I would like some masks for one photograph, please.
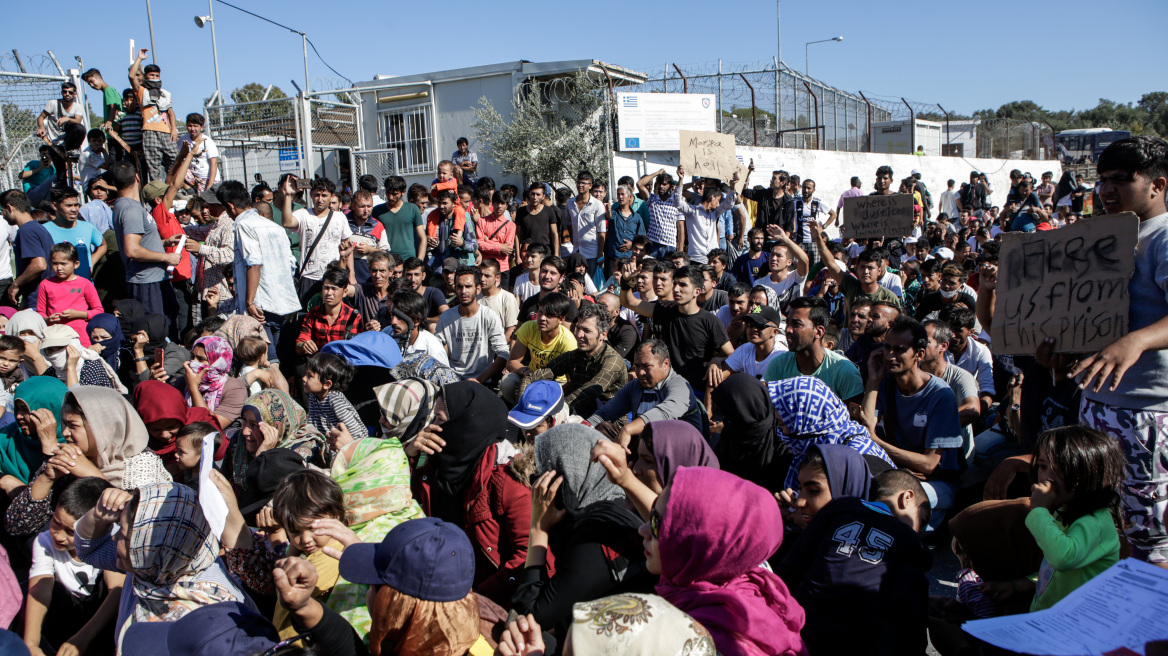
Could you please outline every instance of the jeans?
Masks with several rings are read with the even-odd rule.
[[[931,505],[931,516],[926,532],[933,532],[944,520],[946,515],[944,511],[953,506],[958,489],[956,482],[942,481],[922,481],[921,484],[925,491]]]
[[[278,363],[279,359],[276,348],[279,341],[281,329],[284,323],[284,316],[264,311],[264,330],[269,340],[268,353],[268,359],[270,363]]]
[[[664,259],[665,254],[675,249],[677,245],[666,245],[655,242],[651,242],[646,254],[648,256],[656,260],[660,260]]]

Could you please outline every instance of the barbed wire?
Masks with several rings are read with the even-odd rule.
[[[10,53],[0,53],[0,71],[16,73],[22,72],[32,74],[55,75],[61,74],[52,60],[47,54],[27,54],[21,53],[19,62],[15,55]],[[23,64],[23,71],[20,65]]]

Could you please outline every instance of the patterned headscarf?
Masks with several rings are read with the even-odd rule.
[[[176,621],[198,607],[225,601],[237,600],[232,592],[220,584],[208,581],[196,581],[197,577],[215,564],[220,543],[213,534],[198,502],[197,492],[188,487],[171,483],[139,487],[140,498],[129,539],[128,550],[133,573],[133,589],[136,598],[133,612],[121,629],[120,634],[133,622],[167,622]]]
[[[572,621],[569,630],[575,653],[597,656],[673,656],[680,654],[695,656],[716,656],[716,649],[710,633],[698,622],[659,596],[650,594],[620,594],[574,604]]]
[[[239,341],[246,337],[252,336],[262,338],[265,342],[269,342],[262,323],[250,315],[233,315],[225,321],[223,325],[215,332],[215,336],[221,337],[227,340],[233,350],[237,348]]]
[[[872,440],[867,428],[851,419],[846,406],[832,390],[820,379],[810,376],[800,376],[781,381],[768,383],[768,390],[771,400],[786,430],[786,435],[779,435],[795,456],[786,475],[785,487],[797,488],[799,467],[808,448],[815,444],[840,444],[848,446],[863,455],[874,455],[893,464],[886,452]]]
[[[410,445],[420,430],[433,423],[435,415],[435,403],[441,391],[439,387],[433,383],[422,379],[412,378],[383,385],[374,390],[380,405],[386,416],[388,423],[393,427],[383,432],[384,437],[397,439],[404,445]]]
[[[206,336],[195,341],[192,347],[203,346],[209,363],[205,367],[205,372],[199,385],[199,389],[209,409],[213,410],[217,408],[222,396],[224,386],[230,372],[233,356],[233,349],[226,338],[215,336]],[[197,373],[204,372],[204,365],[192,360],[191,367]],[[188,391],[186,400],[190,401],[190,392]]]
[[[307,421],[307,412],[285,392],[270,388],[253,395],[245,402],[243,411],[254,410],[257,414],[260,422],[269,424],[276,429],[280,437],[274,448],[286,448],[294,450],[308,462],[318,461],[319,449],[324,443],[324,436]],[[255,456],[246,449],[246,441],[241,435],[236,439],[233,454],[233,482],[246,489],[246,475],[247,467]]]

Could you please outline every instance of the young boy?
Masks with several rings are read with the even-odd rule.
[[[90,130],[87,134],[87,145],[82,149],[79,161],[79,181],[82,188],[87,187],[90,181],[109,168],[112,161],[106,149],[106,138],[103,131],[95,128]]]
[[[521,245],[520,257],[523,264],[523,269],[512,273],[517,274],[512,277],[513,291],[516,297],[521,303],[531,296],[540,292],[537,276],[542,260],[552,252],[547,245],[540,243],[532,243],[528,240]]]
[[[26,379],[26,374],[21,365],[25,351],[25,342],[17,336],[0,335],[0,418],[2,418],[7,409],[11,407],[13,400],[13,393],[17,385]]]
[[[347,270],[331,265],[324,274],[320,294],[321,302],[310,310],[304,318],[301,329],[296,341],[297,352],[305,356],[313,355],[323,346],[332,341],[351,338],[357,334],[363,324],[361,314],[342,302],[348,285],[349,275]]]
[[[438,176],[431,184],[429,195],[432,200],[437,200],[438,193],[445,190],[453,191],[457,195],[459,185],[457,180],[453,175],[453,163],[449,160],[444,160],[439,163],[437,171]]]
[[[518,400],[523,377],[534,370],[545,368],[555,357],[578,348],[577,340],[568,327],[567,316],[573,302],[563,293],[552,292],[540,300],[537,320],[524,322],[515,333],[515,340],[511,347],[506,369],[509,373],[503,379],[500,386],[500,395],[510,406]],[[567,383],[566,376],[556,382]],[[522,362],[529,359],[529,363],[526,367]]]
[[[248,395],[253,395],[267,388],[274,386],[275,380],[267,359],[268,346],[265,339],[255,336],[249,336],[240,340],[235,351],[235,357],[242,366],[240,370],[239,377],[244,380],[248,387]]]
[[[304,388],[309,400],[308,411],[308,422],[325,435],[340,424],[344,425],[352,439],[360,439],[368,436],[368,431],[355,409],[344,394],[353,378],[355,367],[339,356],[329,353],[317,353],[307,361],[306,372],[303,378]],[[337,449],[344,445],[338,444]]]
[[[196,488],[202,455],[203,440],[210,436],[215,442],[213,453],[220,458],[218,452],[222,444],[222,440],[218,428],[207,422],[195,422],[180,429],[175,438],[176,450],[176,460],[183,473],[182,483]]]
[[[77,479],[63,491],[58,500],[47,531],[39,534],[34,544],[32,565],[30,570],[24,634],[25,643],[33,654],[58,653],[112,654],[114,630],[125,575],[114,571],[103,571],[77,560],[73,537],[75,522],[96,505],[104,490],[110,487],[109,482],[99,476]],[[74,652],[63,648],[65,644],[73,645]]]
[[[141,66],[149,50],[142,48],[129,68],[128,77],[142,113],[143,145],[147,174],[140,177],[142,183],[155,180],[163,180],[177,158],[178,130],[170,93],[161,87],[160,68],[154,64]]]
[[[850,496],[832,500],[816,514],[776,571],[791,589],[807,614],[802,636],[812,654],[922,654],[926,648],[928,585],[925,573],[931,566],[931,556],[916,534],[928,524],[931,509],[921,482],[906,470],[889,470],[873,478],[869,494],[871,502]]]
[[[108,130],[122,108],[122,98],[114,87],[105,82],[100,71],[95,68],[91,68],[82,75],[82,80],[95,90],[103,93],[103,122],[100,129]]]
[[[110,138],[121,146],[123,150],[123,159],[127,158],[134,163],[140,170],[143,159],[143,120],[138,101],[133,89],[125,89],[122,95],[121,111],[117,115],[109,130]]]
[[[196,192],[208,189],[217,182],[219,150],[213,139],[204,133],[206,119],[201,113],[189,113],[186,118],[186,125],[187,133],[179,139],[179,148],[185,143],[189,143],[193,156],[188,172],[182,184],[194,187]]]

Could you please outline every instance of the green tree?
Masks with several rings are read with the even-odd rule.
[[[1159,91],[1143,94],[1137,105],[1147,113],[1149,126],[1156,131],[1159,135],[1168,136],[1168,92]]]
[[[608,109],[607,88],[580,72],[573,78],[564,78],[548,81],[532,80],[524,84],[513,100],[509,119],[505,118],[485,96],[480,99],[472,126],[492,161],[500,165],[504,174],[521,176],[526,182],[539,181],[568,184],[580,170],[589,170],[600,179],[608,176],[608,146],[605,130],[611,130],[612,124]]]
[[[230,94],[231,99],[236,103],[241,103],[258,101],[262,99],[266,90],[266,86],[252,82],[244,85],[233,90]],[[273,85],[267,97],[268,100],[273,100],[287,98],[286,94],[277,86]]]

